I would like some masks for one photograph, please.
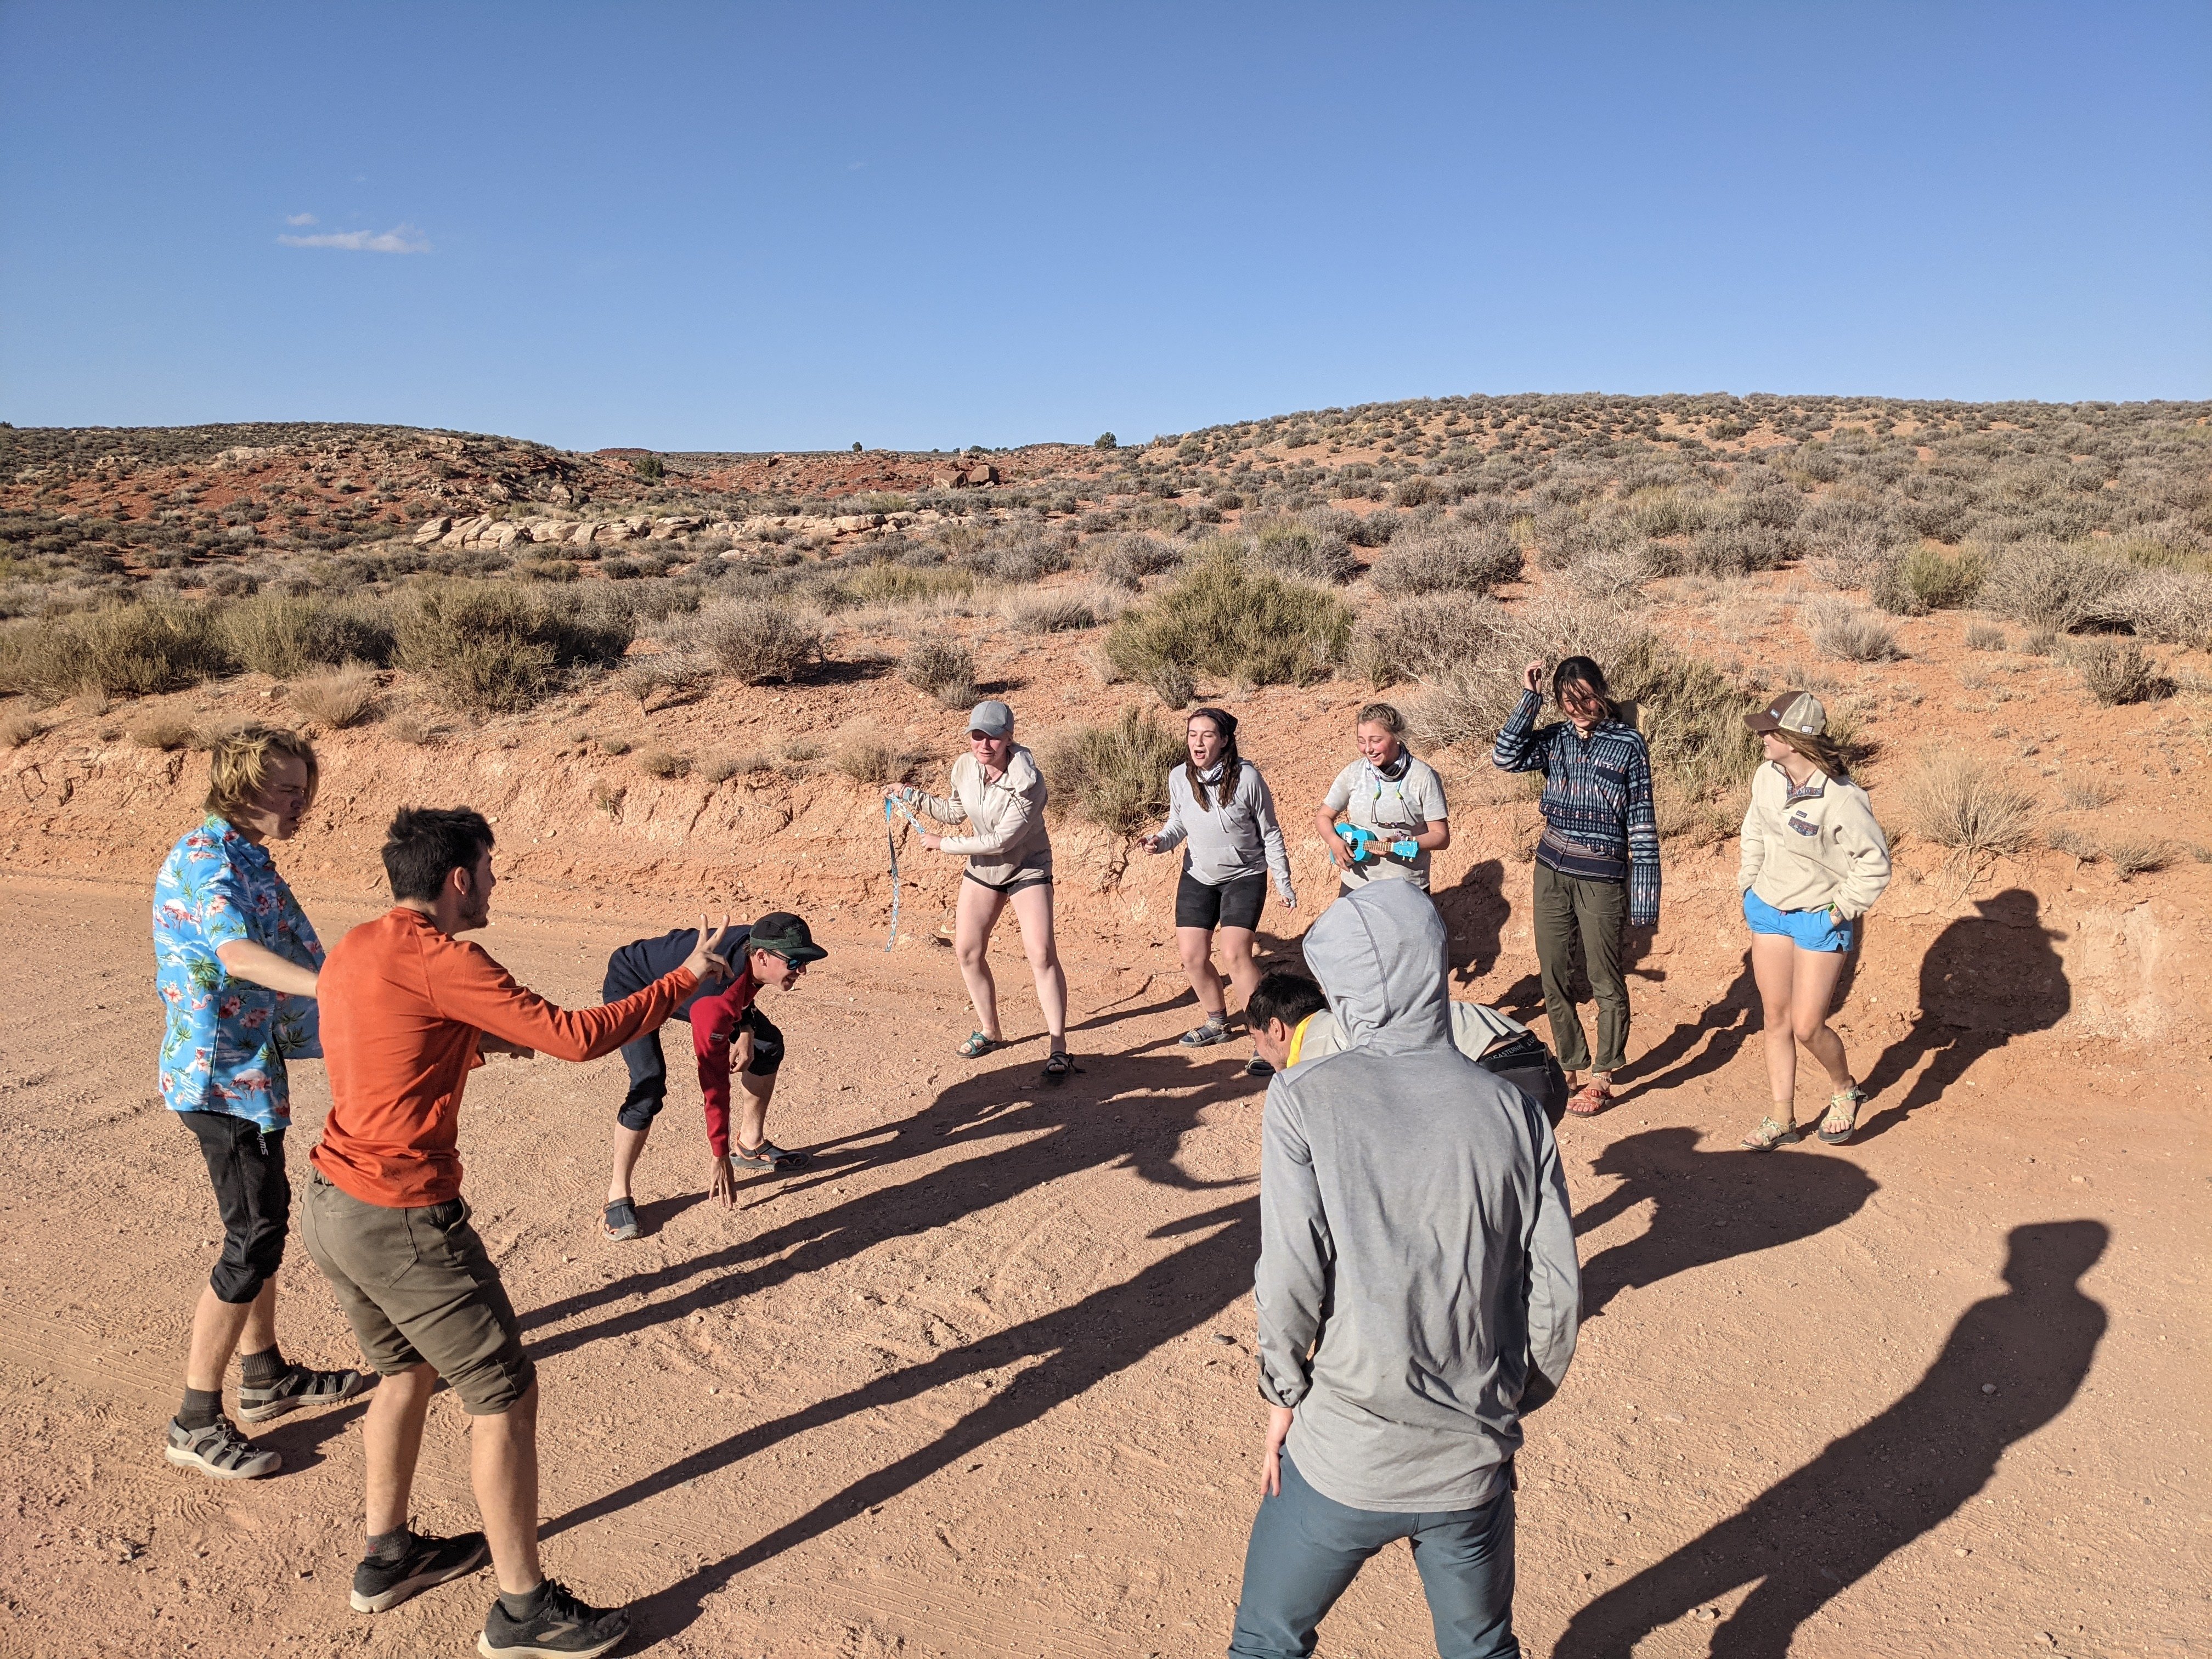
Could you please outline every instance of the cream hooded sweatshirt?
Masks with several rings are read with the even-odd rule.
[[[1781,911],[1833,908],[1846,921],[1863,915],[1885,890],[1890,877],[1890,851],[1865,791],[1855,783],[1816,774],[1802,789],[1794,789],[1781,763],[1769,761],[1758,767],[1741,830],[1738,885]]]

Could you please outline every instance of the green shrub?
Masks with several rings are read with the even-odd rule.
[[[849,603],[891,605],[923,601],[949,595],[966,596],[974,591],[975,577],[969,570],[932,566],[918,567],[881,562],[838,580],[835,586],[836,595]]]
[[[1919,616],[1934,611],[1959,608],[1971,602],[1982,587],[1989,568],[1986,556],[1977,548],[1963,547],[1954,555],[1947,555],[1931,544],[1921,543],[1881,563],[1875,570],[1869,590],[1870,599],[1882,610],[1894,615]]]
[[[971,650],[955,641],[932,637],[915,643],[902,660],[899,672],[907,683],[925,692],[947,709],[968,708],[977,699],[976,664]]]
[[[395,662],[427,682],[445,702],[468,713],[505,712],[528,707],[558,690],[573,670],[618,663],[633,635],[629,619],[592,611],[577,594],[493,583],[454,581],[410,586],[394,619]]]
[[[1254,561],[1261,568],[1293,580],[1334,583],[1349,581],[1358,571],[1358,561],[1344,538],[1304,519],[1274,517],[1248,525]],[[1206,556],[1203,550],[1194,550],[1194,558]]]
[[[1167,773],[1186,757],[1184,739],[1176,731],[1156,724],[1135,707],[1127,707],[1113,725],[1085,726],[1052,734],[1038,754],[1052,805],[1124,836],[1137,835],[1158,821],[1167,811]]]
[[[208,607],[167,600],[113,605],[35,624],[18,623],[0,635],[0,692],[33,692],[55,699],[88,690],[112,696],[140,696],[178,690],[237,670]]]
[[[706,655],[721,671],[748,684],[793,681],[823,658],[822,630],[769,599],[753,599],[704,609],[677,631],[674,642]]]
[[[394,643],[392,629],[379,616],[358,605],[270,592],[233,605],[220,613],[219,628],[230,653],[246,668],[282,679],[292,679],[315,669],[356,662],[381,666],[391,664]]]
[[[1992,562],[1980,593],[1986,608],[2035,627],[2069,633],[2091,622],[2118,620],[2110,614],[2133,576],[2130,567],[2043,537],[2030,537],[2000,552]]]
[[[1271,572],[1255,571],[1237,557],[1218,553],[1188,574],[1149,605],[1125,614],[1108,634],[1107,658],[1121,673],[1141,683],[1152,684],[1162,668],[1237,676],[1253,684],[1309,684],[1326,677],[1346,653],[1352,617],[1341,601],[1321,589],[1286,580]]]
[[[1437,679],[1481,658],[1504,625],[1501,607],[1479,594],[1459,590],[1407,595],[1370,606],[1361,614],[1353,629],[1349,654],[1354,671],[1379,689],[1404,679]]]

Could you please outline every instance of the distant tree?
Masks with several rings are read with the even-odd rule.
[[[659,482],[664,476],[665,468],[659,455],[649,453],[635,459],[632,463],[634,473],[640,478],[647,482]]]
[[[860,441],[854,441],[851,447],[853,453],[858,453],[863,452],[863,446]]]
[[[1103,451],[1115,450],[1118,447],[1118,441],[1115,434],[1110,431],[1103,432],[1095,441],[1094,448]]]

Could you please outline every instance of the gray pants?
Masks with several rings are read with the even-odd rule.
[[[1573,878],[1538,862],[1533,868],[1534,929],[1543,991],[1558,1061],[1569,1073],[1589,1069],[1609,1074],[1624,1065],[1631,1006],[1623,968],[1622,931],[1626,911],[1626,894],[1624,884]],[[1574,951],[1577,939],[1597,1010],[1598,1051],[1594,1067],[1571,992]]]
[[[1409,1539],[1432,1619],[1439,1659],[1518,1659],[1522,1652],[1510,1624],[1514,1580],[1514,1502],[1510,1486],[1483,1506],[1458,1511],[1423,1514],[1369,1511],[1335,1503],[1307,1484],[1285,1453],[1280,1459],[1281,1492],[1262,1499],[1248,1547],[1243,1586],[1229,1652],[1234,1659],[1302,1659],[1314,1652],[1317,1626],[1367,1559],[1396,1540]]]

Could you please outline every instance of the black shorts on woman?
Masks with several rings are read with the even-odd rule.
[[[1191,873],[1187,861],[1176,893],[1175,924],[1178,928],[1193,927],[1212,931],[1222,927],[1255,931],[1266,902],[1268,878],[1265,872],[1231,878],[1217,884],[1203,882]]]

